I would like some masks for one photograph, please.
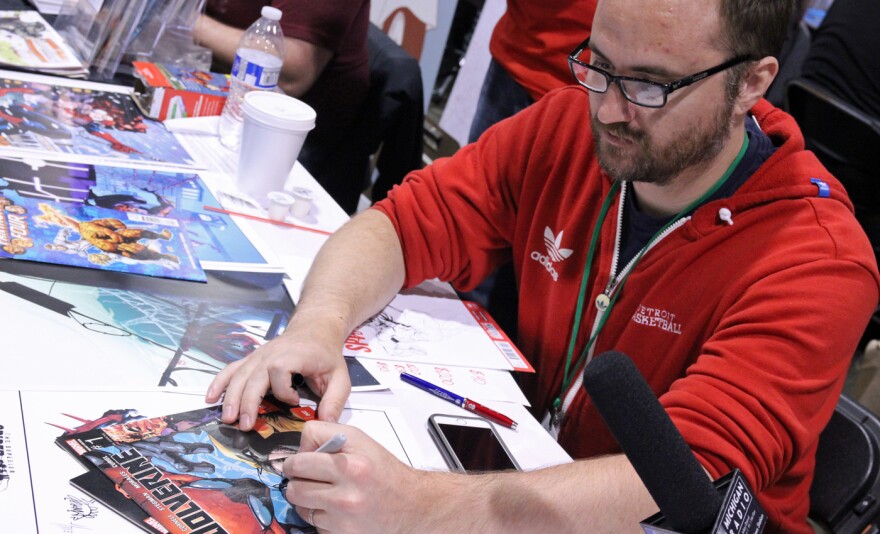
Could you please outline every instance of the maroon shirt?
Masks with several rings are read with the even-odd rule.
[[[271,5],[282,11],[281,25],[284,36],[309,42],[333,52],[334,56],[309,91],[299,98],[315,108],[317,114],[316,127],[308,136],[307,143],[331,144],[339,138],[339,134],[348,130],[368,89],[369,83],[368,51],[366,42],[369,19],[369,0],[208,0],[205,13],[221,22],[239,28],[246,28],[260,17],[262,6]]]

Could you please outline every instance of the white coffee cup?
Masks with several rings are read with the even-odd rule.
[[[252,91],[245,95],[243,107],[243,125],[237,179],[237,186],[240,191],[250,196],[264,207],[269,207],[268,193],[282,190],[308,134],[315,126],[316,113],[313,108],[298,99],[279,93],[263,91]]]

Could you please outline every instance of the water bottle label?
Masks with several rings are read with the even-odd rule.
[[[257,63],[249,61],[237,53],[232,66],[231,76],[253,87],[261,89],[272,89],[277,86],[278,80],[280,75],[281,67],[275,67],[263,66]]]

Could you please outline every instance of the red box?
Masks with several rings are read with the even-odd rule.
[[[139,108],[149,117],[160,120],[175,118],[221,115],[229,88],[229,80],[228,75],[169,66],[147,62],[133,62],[136,80],[133,98]]]

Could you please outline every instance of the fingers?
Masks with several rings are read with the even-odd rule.
[[[300,397],[293,383],[294,372],[285,367],[280,367],[270,366],[268,373],[272,393],[276,398],[293,406],[298,405],[300,401]]]
[[[240,360],[230,364],[219,372],[212,381],[206,393],[205,399],[206,403],[212,404],[218,402],[221,398],[228,385],[229,382],[237,370],[244,362],[244,360]]]
[[[238,419],[240,429],[244,431],[251,430],[255,422],[259,405],[269,387],[268,376],[258,368],[254,369],[255,365],[251,364],[246,366],[232,378],[227,386],[223,404],[223,422],[233,422]],[[227,421],[227,418],[232,418],[232,421]]]

